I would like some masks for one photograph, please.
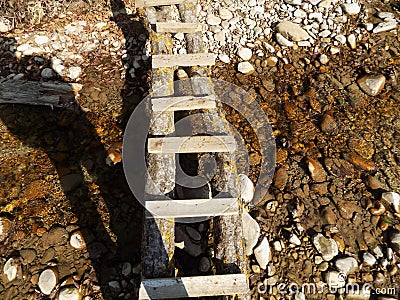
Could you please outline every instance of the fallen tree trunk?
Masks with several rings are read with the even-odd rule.
[[[72,83],[42,82],[15,80],[12,80],[0,83],[0,104],[18,104],[41,105],[45,105],[53,107],[64,107],[73,103],[77,94],[82,88],[81,84]]]

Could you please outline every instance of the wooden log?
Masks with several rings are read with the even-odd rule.
[[[193,96],[164,97],[160,98],[154,98],[150,101],[152,101],[152,108],[154,112],[161,111],[179,111],[186,110],[205,109],[216,108],[216,104],[215,102],[216,98],[215,95],[210,95],[208,96],[203,96],[199,97]]]
[[[236,147],[236,143],[235,139],[231,136],[188,136],[184,137],[173,137],[151,138],[148,139],[148,153],[193,153],[216,152],[230,152],[234,151]]]
[[[192,33],[199,32],[205,29],[204,25],[200,23],[191,23],[171,22],[157,22],[156,25],[156,31],[159,32],[181,33]]]
[[[196,54],[184,54],[162,55],[152,55],[152,68],[160,68],[180,66],[186,67],[195,66],[210,66],[215,65],[216,55],[211,53],[200,53]]]
[[[173,276],[175,271],[172,260],[175,248],[174,219],[152,218],[149,212],[146,211],[142,243],[142,276],[146,278],[163,277],[169,277]],[[161,194],[167,194],[172,192],[175,186],[175,156],[172,154],[148,154],[146,158],[147,162],[149,175],[146,180],[145,189],[145,200],[155,198]],[[148,29],[152,48],[152,54],[172,53],[172,38],[170,34],[160,33],[154,32],[150,27],[151,20],[158,17],[158,21],[173,21],[178,17],[176,10],[171,6],[165,6],[161,8],[160,13],[156,13],[155,8],[147,8],[143,10],[143,17]],[[173,94],[173,78],[174,68],[165,68],[161,69],[153,70],[151,76],[152,89],[151,93],[156,97],[168,96]],[[174,123],[173,112],[163,112],[161,115],[152,111],[150,103],[148,104],[148,112],[151,117],[152,121],[150,133],[154,135],[165,135],[174,132]]]
[[[164,200],[146,201],[146,207],[154,216],[154,218],[179,218],[202,217],[212,217],[224,215],[237,215],[239,212],[238,202],[236,198],[216,198],[212,199],[205,199],[173,200]]]
[[[240,272],[247,275],[248,271],[247,260],[244,254],[244,244],[241,215],[237,216],[222,216],[213,219],[214,251],[217,262],[217,274],[236,273]],[[236,171],[235,157],[233,152],[229,154],[223,153],[218,153],[215,158],[218,165],[220,182],[213,186],[218,190],[230,194],[231,197],[239,197],[240,193],[238,189],[239,183]],[[205,77],[209,76],[209,69],[199,66],[190,68],[189,76],[193,77],[192,82],[193,94],[210,94],[214,93],[212,82],[198,77]],[[197,126],[202,130],[206,129],[209,132],[219,131],[226,134],[231,135],[227,122],[223,123],[224,115],[223,109],[220,107],[216,110],[212,110],[204,116],[207,120]],[[203,43],[201,34],[196,33],[186,35],[187,47],[187,53],[204,53],[206,50]],[[192,3],[184,3],[179,5],[179,11],[183,22],[197,22],[196,5]],[[242,298],[250,298],[248,294]]]
[[[168,299],[194,297],[209,296],[231,295],[236,294],[243,294],[248,292],[247,281],[245,274],[231,274],[229,275],[220,275],[204,276],[186,277],[150,279],[142,281],[139,291],[139,299]]]
[[[82,87],[80,84],[73,83],[47,82],[41,82],[17,80],[11,80],[0,83],[0,104],[19,104],[40,105],[44,105],[54,107],[64,107],[73,104],[78,93]]]

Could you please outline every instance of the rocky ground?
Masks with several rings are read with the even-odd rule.
[[[279,299],[369,299],[371,294],[365,293],[357,298],[344,285],[358,282],[360,289],[368,283],[372,288],[371,298],[398,299],[400,284],[400,168],[400,48],[399,3],[387,1],[279,1],[206,1],[199,5],[199,17],[206,27],[204,39],[210,51],[218,54],[219,60],[213,70],[213,77],[236,84],[253,96],[264,110],[274,131],[277,146],[275,175],[268,193],[257,206],[245,215],[250,267],[250,280],[253,298]],[[127,119],[148,88],[149,59],[146,44],[146,32],[131,3],[124,7],[113,3],[87,10],[77,7],[37,21],[35,25],[15,25],[6,18],[0,18],[0,82],[8,79],[76,82],[82,85],[76,108],[64,110],[13,105],[0,105],[0,258],[1,262],[0,299],[136,299],[140,268],[140,245],[143,211],[132,195],[125,181],[121,165],[121,143]],[[227,109],[228,119],[242,134],[250,152],[250,178],[255,182],[260,170],[261,150],[254,134],[235,111]],[[184,36],[175,34],[175,53],[184,53]],[[197,242],[199,228],[179,230]],[[315,286],[319,294],[300,289],[303,283]],[[208,272],[208,262],[201,258],[200,272]],[[287,294],[289,287],[300,292],[295,295]]]

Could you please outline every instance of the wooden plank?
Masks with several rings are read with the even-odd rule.
[[[146,208],[153,216],[149,215],[149,218],[153,217],[156,218],[175,218],[198,217],[211,217],[225,215],[235,215],[239,213],[239,206],[236,198],[215,198],[213,199],[200,199],[178,200],[150,200],[146,201]]]
[[[184,137],[173,137],[151,138],[148,139],[148,152],[151,153],[163,154],[168,153],[193,153],[216,152],[233,152],[236,148],[236,142],[233,136],[186,136]]]
[[[198,53],[194,54],[185,54],[163,55],[152,55],[152,68],[162,68],[178,66],[186,67],[195,66],[210,66],[215,65],[216,55],[211,53]]]
[[[192,33],[199,32],[205,30],[205,25],[204,25],[200,23],[190,23],[170,22],[156,22],[156,31],[159,32],[181,33]]]
[[[226,275],[218,275],[206,276],[186,277],[166,278],[146,279],[141,282],[139,293],[139,299],[167,299],[191,297],[214,296],[227,295],[244,294],[248,292],[247,279],[245,274],[230,274]]]
[[[181,4],[185,2],[193,2],[193,0],[136,0],[135,3],[135,7],[137,8],[144,7],[161,6],[170,5]]]
[[[210,95],[208,96],[199,97],[193,96],[184,96],[172,97],[152,98],[152,107],[153,111],[180,111],[184,110],[205,109],[209,109],[216,108],[216,102],[215,104],[216,96],[214,95]]]

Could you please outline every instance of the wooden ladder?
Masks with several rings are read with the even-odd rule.
[[[204,109],[211,111],[217,118],[220,113],[217,108],[218,97],[214,95],[210,79],[208,86],[197,89],[193,86],[193,94],[176,96],[173,83],[175,69],[180,66],[190,67],[194,76],[208,76],[208,70],[204,67],[215,65],[215,54],[205,53],[200,33],[205,27],[197,22],[194,1],[172,0],[136,0],[136,6],[144,16],[149,32],[152,49],[152,95],[149,113],[154,118],[147,143],[147,161],[156,167],[148,171],[153,180],[146,182],[144,233],[142,245],[142,279],[139,292],[139,299],[166,299],[207,296],[234,295],[248,295],[247,265],[243,249],[244,242],[242,237],[241,208],[237,181],[226,185],[230,196],[225,198],[172,200],[164,195],[171,195],[175,186],[175,154],[180,153],[197,153],[208,152],[217,153],[220,159],[229,158],[236,148],[235,139],[222,126],[219,135],[185,136],[170,136],[174,131],[174,112]],[[171,263],[175,248],[174,239],[174,221],[183,218],[196,218],[199,217],[215,217],[216,227],[220,228],[218,239],[231,240],[229,249],[217,247],[216,256],[229,264],[224,270],[225,274],[188,277],[174,277],[175,271]],[[171,33],[184,32],[188,39],[194,43],[190,48],[193,53],[174,55],[171,48],[172,42]],[[184,22],[180,22],[173,12],[178,10]],[[155,11],[155,6],[164,13],[158,15]],[[154,21],[154,16],[160,16],[164,19]],[[229,176],[231,181],[237,179],[237,173],[236,176]],[[227,170],[230,175],[237,171]],[[230,266],[237,264],[236,269]]]

